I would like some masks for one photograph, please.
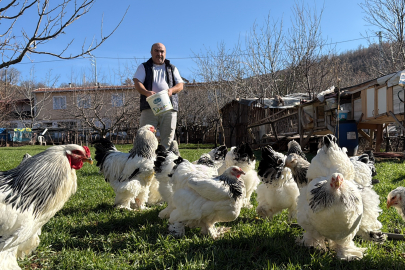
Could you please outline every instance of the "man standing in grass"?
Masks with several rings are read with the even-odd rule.
[[[140,119],[140,127],[149,124],[158,127],[160,132],[161,144],[168,149],[172,142],[174,137],[177,122],[178,100],[178,94],[183,88],[184,81],[183,81],[177,68],[166,59],[166,47],[161,43],[156,43],[152,45],[151,52],[151,58],[146,62],[139,65],[133,79],[137,91],[141,94],[140,103],[141,116]],[[168,90],[168,93],[173,106],[173,109],[155,116],[146,100],[146,98],[155,94],[163,90]]]

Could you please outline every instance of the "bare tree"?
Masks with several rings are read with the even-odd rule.
[[[212,94],[208,89],[200,89],[196,90],[192,89],[187,89],[187,85],[184,90],[179,93],[180,107],[178,114],[178,126],[179,132],[182,132],[187,143],[192,142],[199,142],[203,144],[206,133],[212,129],[214,124],[219,120],[215,104],[213,107],[212,103],[214,102]]]
[[[270,12],[263,26],[259,26],[255,23],[252,28],[246,39],[246,53],[242,59],[243,65],[246,69],[249,80],[244,80],[246,83],[246,87],[255,88],[251,90],[255,96],[266,98],[272,97],[275,95],[281,95],[288,94],[288,89],[284,89],[284,91],[279,87],[283,79],[281,71],[284,69],[284,52],[282,48],[285,38],[283,34],[283,20],[277,21],[271,21]]]
[[[388,46],[380,46],[379,49],[382,55],[379,59],[379,63],[375,67],[379,69],[379,76],[395,71],[400,70],[405,68],[405,0],[363,0],[365,1],[359,5],[365,13],[364,20],[376,28],[369,30],[370,36],[374,36],[381,32],[381,37],[388,41]]]
[[[294,14],[292,20],[292,25],[288,32],[285,44],[288,54],[285,65],[290,73],[297,90],[307,92],[313,95],[328,88],[331,82],[325,81],[330,70],[328,67],[329,56],[333,55],[333,48],[328,49],[326,46],[326,40],[322,37],[321,24],[323,9],[318,13],[316,9],[312,9],[302,3],[297,2],[293,9]]]
[[[12,67],[10,68],[5,68],[0,70],[0,80],[11,85],[17,85],[19,81],[20,77],[20,71]]]
[[[134,108],[140,103],[136,100],[140,97],[135,94],[135,90],[131,88],[115,87],[103,87],[99,88],[94,86],[85,90],[80,90],[74,91],[73,98],[73,105],[67,110],[67,114],[80,121],[82,128],[87,128],[91,130],[97,131],[100,136],[104,137],[109,132],[115,132],[137,123],[133,119],[139,119],[139,114],[137,117],[138,108]]]
[[[30,76],[28,79],[21,82],[20,87],[16,88],[13,93],[14,96],[13,109],[17,121],[22,125],[28,128],[32,128],[36,127],[38,123],[47,120],[40,116],[45,109],[46,102],[45,101],[49,98],[50,94],[45,91],[43,95],[44,99],[36,100],[33,91],[40,88],[51,88],[55,86],[59,79],[59,76],[54,76],[51,69],[47,73],[45,83],[36,82],[35,67],[33,67],[30,72]]]
[[[0,69],[21,62],[24,57],[28,54],[44,54],[63,59],[71,59],[83,56],[93,51],[108,39],[115,31],[121,23],[124,18],[125,14],[119,23],[108,35],[104,36],[102,30],[100,40],[92,39],[90,43],[83,42],[81,51],[69,55],[68,50],[73,43],[74,38],[63,48],[56,47],[54,51],[49,51],[42,49],[44,44],[56,38],[65,33],[66,28],[81,17],[88,14],[96,0],[66,0],[62,1],[38,0],[24,0],[20,1],[14,0],[10,0],[2,7],[0,7],[0,21],[2,28],[0,35],[0,51],[2,58],[2,63],[0,63]],[[30,22],[34,27],[27,27],[28,31],[24,28],[18,29],[17,21],[23,17],[30,17]]]

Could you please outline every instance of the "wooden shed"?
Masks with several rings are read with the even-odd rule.
[[[383,137],[383,128],[390,123],[396,123],[401,129],[405,130],[403,126],[404,116],[404,103],[405,99],[403,86],[399,85],[400,76],[404,71],[400,71],[371,80],[358,85],[344,88],[342,91],[349,94],[352,98],[352,102],[351,112],[353,112],[353,119],[358,122],[357,127],[360,134],[371,142],[374,140],[374,132],[376,132],[375,136],[376,142],[375,150],[379,153]],[[363,129],[368,129],[370,130],[369,134],[365,133]]]
[[[262,109],[258,107],[252,107],[257,98],[247,98],[245,99],[239,99],[233,100],[222,107],[220,111],[222,116],[222,122],[224,129],[225,141],[225,145],[229,147],[237,145],[243,142],[253,143],[254,138],[249,135],[247,126],[252,115],[261,115],[261,112],[254,112]]]

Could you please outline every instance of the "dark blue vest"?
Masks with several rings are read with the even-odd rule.
[[[153,61],[151,57],[147,62],[143,63],[142,63],[145,69],[145,79],[144,83],[143,83],[146,89],[150,91],[152,89],[153,77]],[[170,64],[170,61],[166,59],[165,61],[166,69],[166,81],[169,87],[170,88],[174,86],[175,82],[174,78],[173,71],[175,67],[174,65]],[[146,96],[142,95],[141,94],[140,101],[140,109],[141,111],[145,109],[151,109],[147,101],[146,100]],[[176,94],[172,94],[170,98],[171,102],[172,102],[173,108],[174,111],[178,111],[178,95]]]

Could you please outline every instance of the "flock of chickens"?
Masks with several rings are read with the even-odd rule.
[[[229,152],[225,146],[221,146],[201,156],[199,160],[191,162],[181,157],[175,141],[168,150],[157,143],[154,126],[146,125],[138,130],[132,150],[128,153],[119,152],[109,140],[103,139],[93,142],[96,149],[95,159],[100,170],[115,192],[115,207],[133,210],[145,210],[146,206],[166,202],[168,206],[159,213],[159,218],[168,219],[170,233],[176,237],[183,237],[187,228],[200,227],[202,233],[217,239],[230,228],[215,227],[215,223],[233,221],[238,217],[242,207],[253,208],[249,198],[256,189],[258,205],[256,211],[259,216],[270,219],[284,209],[288,209],[289,220],[297,219],[298,224],[304,229],[303,237],[297,240],[298,244],[325,250],[335,250],[337,258],[349,260],[362,258],[365,250],[355,245],[353,238],[357,235],[368,241],[384,242],[387,236],[381,232],[382,225],[378,218],[381,212],[379,196],[373,189],[372,178],[376,173],[372,152],[349,158],[345,148],[340,149],[333,134],[324,136],[321,147],[312,161],[308,162],[298,143],[294,141],[289,142],[287,155],[274,151],[270,146],[262,147],[262,159],[255,171],[256,159],[250,146],[246,144],[232,147]],[[42,226],[49,221],[77,189],[76,171],[82,167],[84,162],[92,163],[89,147],[72,145],[54,146],[32,157],[28,156],[14,169],[0,173],[0,269],[20,269],[16,258],[26,256],[39,245]],[[399,187],[388,194],[387,207],[394,206],[405,220],[405,187]]]

